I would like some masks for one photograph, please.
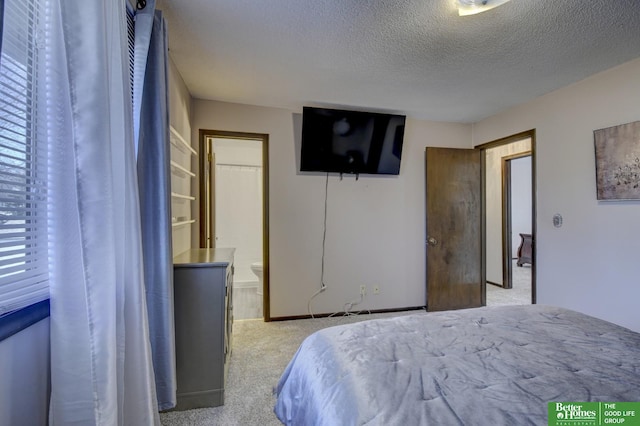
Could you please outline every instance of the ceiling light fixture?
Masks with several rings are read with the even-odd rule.
[[[510,0],[457,0],[459,16],[464,16],[471,15],[486,11],[505,3]]]

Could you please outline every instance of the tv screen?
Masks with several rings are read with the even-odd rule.
[[[399,174],[404,132],[405,116],[399,115],[308,107],[303,107],[301,157],[301,171],[312,171],[363,174]]]

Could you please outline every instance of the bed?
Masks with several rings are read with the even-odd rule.
[[[287,425],[504,425],[547,424],[547,403],[563,401],[579,402],[592,401],[640,401],[640,334],[608,322],[573,311],[549,306],[532,305],[476,308],[456,311],[425,313],[366,321],[324,329],[309,336],[302,344],[282,375],[275,391],[277,398],[274,413]]]

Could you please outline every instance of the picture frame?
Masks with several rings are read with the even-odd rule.
[[[596,168],[597,199],[602,201],[625,200],[640,200],[640,121],[633,122],[596,130],[594,132],[594,137]]]

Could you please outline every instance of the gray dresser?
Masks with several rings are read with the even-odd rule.
[[[232,326],[233,322],[232,305],[232,285],[234,249],[192,249],[174,258],[175,325],[177,378],[177,404],[174,410],[182,410],[223,405],[225,385],[232,345]]]

